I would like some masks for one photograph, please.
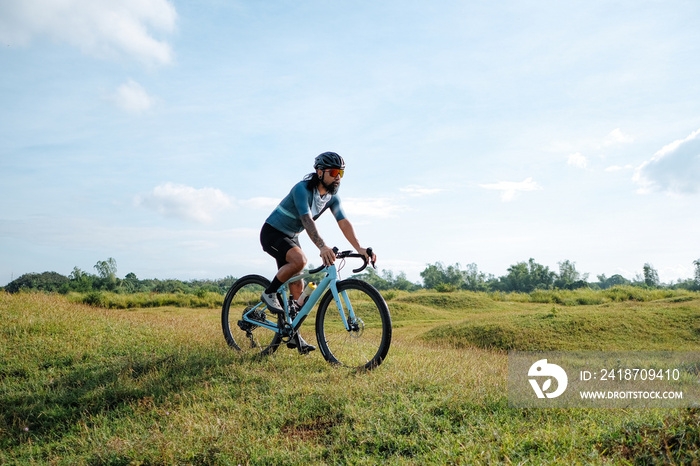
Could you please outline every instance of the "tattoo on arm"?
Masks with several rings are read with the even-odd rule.
[[[311,240],[319,249],[325,247],[325,243],[320,236],[316,227],[315,223],[310,215],[305,215],[301,217],[301,221]]]

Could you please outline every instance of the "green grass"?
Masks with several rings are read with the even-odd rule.
[[[72,292],[67,295],[68,300],[75,303],[82,303],[105,308],[114,309],[148,308],[168,306],[191,308],[199,308],[220,309],[225,297],[219,293],[200,290],[195,294],[181,293],[151,293],[147,292],[129,293],[118,293],[102,291],[93,291],[85,293]]]
[[[395,293],[389,303],[396,326],[388,360],[372,373],[357,373],[328,365],[318,353],[303,357],[285,348],[269,358],[244,358],[227,348],[221,335],[218,309],[167,307],[139,309],[105,309],[72,302],[65,297],[40,294],[0,295],[0,464],[126,465],[131,464],[492,464],[689,464],[700,459],[700,412],[696,409],[655,410],[609,409],[517,409],[509,407],[506,396],[507,357],[502,348],[526,343],[545,349],[578,349],[588,341],[596,342],[597,349],[648,349],[642,342],[652,342],[655,349],[697,349],[700,302],[697,294],[617,301],[608,297],[594,305],[565,306],[471,293]],[[313,320],[308,318],[303,334],[313,343]],[[494,344],[494,335],[500,331],[509,344]],[[472,333],[491,335],[480,341]]]

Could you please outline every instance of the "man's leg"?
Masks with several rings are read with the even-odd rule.
[[[306,257],[300,247],[296,247],[289,250],[286,256],[287,264],[278,271],[277,278],[279,279],[283,278],[282,283],[289,279],[302,273],[307,261]],[[290,292],[294,300],[299,298],[303,290],[303,280],[298,280],[289,285]]]
[[[276,289],[283,283],[302,272],[306,264],[306,258],[300,247],[294,247],[289,250],[286,255],[287,263],[279,269],[275,279],[280,281],[280,285],[278,285]],[[316,349],[314,346],[307,343],[298,332],[290,339],[287,346],[291,348],[297,348],[301,354],[306,354]],[[303,280],[299,280],[289,285],[291,295],[295,300],[299,298],[303,290]]]
[[[265,290],[268,294],[276,292],[283,283],[302,272],[306,264],[306,258],[300,247],[292,247],[287,252],[285,257],[286,263],[280,267],[270,286]],[[294,299],[298,299],[303,289],[302,279],[298,281],[290,284],[290,291]]]
[[[280,232],[266,224],[261,233],[261,242],[263,249],[277,259],[278,271],[269,287],[263,292],[261,299],[273,313],[283,313],[283,309],[276,292],[284,282],[301,273],[306,263],[306,258],[296,238],[279,238]],[[316,348],[306,343],[297,332],[288,342],[288,347],[297,348],[302,355],[312,351]],[[290,284],[290,293],[294,299],[298,299],[303,290],[303,279]]]

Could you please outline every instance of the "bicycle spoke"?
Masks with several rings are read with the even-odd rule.
[[[261,322],[267,319],[274,318],[269,312],[265,312],[265,307],[260,302],[260,296],[269,283],[264,277],[252,275],[241,278],[232,286],[227,295],[222,310],[222,328],[227,342],[231,347],[246,353],[256,354],[260,353],[270,354],[276,350],[280,342],[278,334],[264,327],[243,321],[244,315]]]

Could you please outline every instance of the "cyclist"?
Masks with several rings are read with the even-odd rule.
[[[362,248],[355,234],[353,226],[346,217],[337,193],[345,167],[344,161],[341,156],[334,152],[324,152],[316,157],[314,163],[315,172],[309,174],[293,186],[289,194],[284,198],[267,219],[261,230],[260,239],[263,250],[276,259],[278,271],[271,284],[263,293],[261,298],[271,312],[278,314],[284,314],[276,292],[283,283],[302,272],[308,260],[301,249],[298,235],[305,230],[314,244],[318,247],[324,265],[329,266],[335,262],[335,253],[322,239],[316,227],[315,220],[329,208],[332,212],[343,234],[357,252],[369,260],[376,261],[376,255],[368,257],[366,249]],[[304,354],[316,348],[305,342],[298,333],[287,343],[290,348],[298,348]],[[289,285],[291,296],[297,300],[303,291],[303,279]]]

